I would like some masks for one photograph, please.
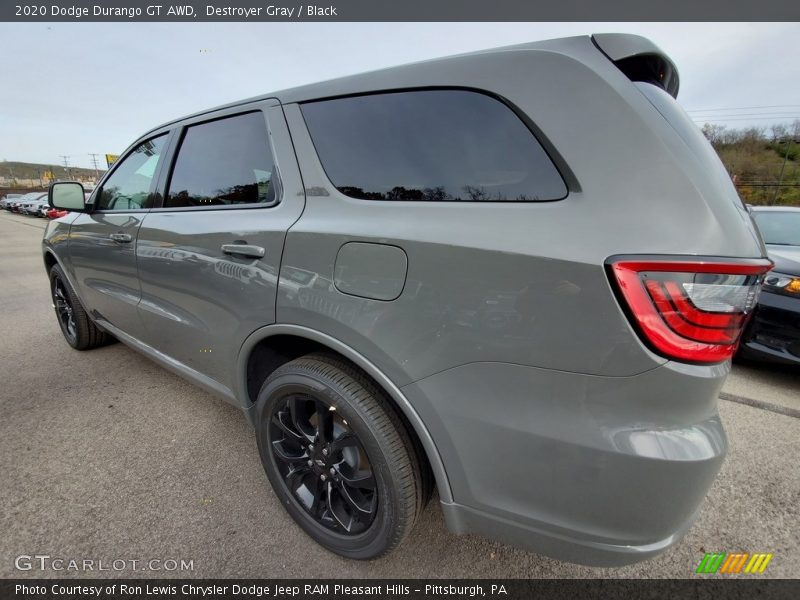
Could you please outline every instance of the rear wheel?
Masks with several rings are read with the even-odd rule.
[[[407,536],[421,511],[424,493],[416,454],[402,423],[378,387],[349,363],[328,354],[312,354],[292,361],[277,369],[265,382],[258,397],[256,409],[258,446],[266,473],[276,493],[291,516],[313,539],[333,552],[349,558],[372,559],[390,551]]]
[[[58,322],[68,344],[78,350],[88,350],[108,343],[112,338],[107,334],[101,331],[91,320],[71,287],[59,265],[54,265],[50,270],[51,294]]]

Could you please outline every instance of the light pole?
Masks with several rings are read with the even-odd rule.
[[[70,156],[66,155],[61,155],[59,156],[63,159],[63,163],[67,178],[67,179],[71,179],[69,160]]]
[[[771,205],[775,204],[777,200],[778,194],[780,190],[785,169],[788,158],[789,150],[789,142],[798,143],[798,140],[794,139],[785,139],[779,142],[782,144],[786,144],[786,149],[782,166],[780,171],[778,183],[776,186]]]
[[[95,181],[96,183],[99,177],[98,166],[98,154],[94,153],[89,153],[89,155],[92,159],[93,167],[94,165],[95,177]]]

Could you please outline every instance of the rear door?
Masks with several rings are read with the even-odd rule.
[[[165,192],[162,204],[147,215],[139,233],[137,256],[142,292],[139,313],[145,325],[146,342],[175,360],[226,387],[232,387],[235,359],[245,338],[257,328],[274,322],[277,279],[286,231],[303,211],[304,194],[281,106],[277,101],[267,100],[184,121],[175,135],[169,169],[164,168],[163,181]]]
[[[154,204],[158,169],[167,144],[168,133],[164,133],[144,141],[132,149],[119,161],[94,195],[94,208],[92,212],[78,215],[71,225],[69,243],[70,258],[76,284],[84,305],[95,318],[102,319],[137,338],[140,327],[136,308],[141,296],[135,257],[138,231],[143,218]]]

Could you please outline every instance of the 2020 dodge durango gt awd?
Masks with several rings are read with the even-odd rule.
[[[619,565],[651,557],[678,541],[691,524],[727,450],[716,398],[770,262],[749,216],[715,154],[676,102],[679,75],[668,57],[643,37],[608,34],[525,44],[398,67],[278,92],[191,115],[148,131],[125,152],[85,203],[79,183],[53,184],[49,203],[73,213],[48,225],[43,246],[58,321],[69,345],[83,351],[114,337],[242,409],[253,424],[266,475],[289,514],[316,542],[348,558],[380,557],[404,540],[435,487],[450,530],[483,534],[566,560],[599,565]]]

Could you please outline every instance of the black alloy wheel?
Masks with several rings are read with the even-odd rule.
[[[89,317],[66,277],[60,266],[56,264],[51,267],[49,273],[52,299],[57,319],[63,335],[68,344],[76,350],[88,350],[108,343],[114,340],[113,337],[99,329]]]
[[[72,302],[64,281],[60,275],[57,275],[52,278],[52,293],[54,305],[57,317],[63,333],[70,345],[74,345],[77,338],[77,329]]]
[[[360,534],[371,525],[377,513],[378,503],[375,478],[368,458],[360,440],[332,405],[305,394],[291,394],[281,399],[273,412],[270,427],[271,450],[289,490],[316,522],[329,529],[348,535]]]
[[[383,555],[399,544],[410,532],[428,497],[426,477],[429,471],[403,422],[382,390],[360,370],[339,356],[323,353],[313,353],[287,362],[269,375],[262,386],[255,404],[256,437],[263,466],[278,499],[295,522],[318,543],[337,554],[353,559],[371,559]]]

